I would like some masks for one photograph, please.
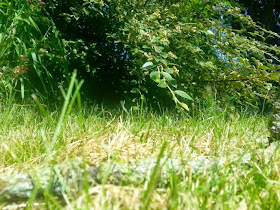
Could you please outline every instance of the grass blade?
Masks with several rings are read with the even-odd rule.
[[[57,139],[60,133],[62,127],[65,120],[65,116],[68,109],[69,101],[70,103],[71,94],[73,90],[75,81],[77,74],[77,73],[75,70],[72,75],[72,77],[70,83],[65,100],[63,106],[61,113],[59,117],[55,131],[51,142],[51,147],[50,145],[49,151],[52,152],[54,148],[57,141]]]

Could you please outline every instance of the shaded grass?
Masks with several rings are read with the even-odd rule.
[[[154,188],[153,181],[158,182],[154,177],[142,187],[128,186],[100,185],[93,187],[89,186],[77,197],[64,198],[63,203],[51,195],[45,194],[44,199],[44,208],[61,208],[66,205],[69,209],[74,208],[129,209],[247,209],[279,208],[279,187],[280,179],[279,174],[280,158],[277,151],[269,160],[259,151],[267,146],[267,140],[268,132],[266,128],[267,117],[256,115],[246,116],[246,114],[221,112],[219,114],[203,113],[196,117],[191,117],[184,113],[177,113],[166,110],[160,114],[151,112],[147,108],[141,111],[131,108],[128,115],[121,108],[109,111],[99,106],[85,106],[79,111],[73,110],[66,120],[63,132],[57,136],[58,140],[49,162],[46,162],[46,154],[49,149],[60,114],[59,109],[54,111],[48,111],[47,115],[41,115],[35,104],[23,105],[15,104],[9,107],[0,106],[1,143],[0,148],[0,174],[4,175],[37,169],[45,165],[61,162],[70,158],[81,157],[94,164],[99,165],[106,162],[115,161],[124,163],[134,159],[140,160],[148,158],[182,158],[190,160],[202,156],[227,160],[234,156],[242,158],[244,154],[249,153],[253,154],[249,164],[235,165],[230,162],[221,169],[214,169],[197,174],[189,175],[182,179],[171,172],[169,188]],[[159,154],[164,142],[167,142],[164,153]]]

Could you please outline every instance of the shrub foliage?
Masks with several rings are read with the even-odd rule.
[[[150,101],[157,102],[170,96],[176,104],[186,109],[191,101],[202,102],[206,86],[214,92],[218,103],[229,102],[242,104],[246,103],[252,105],[262,101],[270,102],[279,81],[279,46],[266,44],[266,40],[272,37],[280,38],[278,34],[260,27],[249,16],[242,13],[240,7],[235,7],[229,1],[209,0],[205,1],[195,0],[188,1],[180,0],[164,1],[148,0],[144,1],[136,0],[48,0],[42,1],[32,0],[2,1],[0,5],[0,68],[2,93],[6,91],[7,84],[20,84],[22,95],[27,91],[34,91],[53,96],[60,87],[67,83],[72,71],[76,69],[79,77],[85,80],[84,91],[90,93],[96,97],[118,100],[124,97],[136,98],[140,96],[146,96]]]

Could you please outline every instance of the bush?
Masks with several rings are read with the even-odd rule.
[[[165,101],[167,96],[187,110],[187,105],[195,98],[195,103],[203,101],[202,96],[207,86],[214,91],[216,100],[220,103],[247,104],[256,104],[262,101],[270,102],[275,91],[275,86],[279,81],[277,70],[279,69],[279,47],[271,46],[259,39],[279,35],[261,28],[248,16],[243,15],[239,8],[231,6],[229,2],[222,3],[218,0],[210,1],[166,1],[98,0],[84,1],[74,0],[67,1],[53,0],[45,0],[45,6],[35,1],[19,1],[2,5],[10,14],[5,16],[7,20],[7,26],[0,28],[6,39],[14,40],[15,36],[21,40],[9,45],[5,43],[6,56],[0,58],[3,74],[10,78],[14,78],[13,74],[14,70],[21,72],[20,78],[26,78],[30,85],[41,92],[52,93],[69,78],[69,73],[77,68],[79,78],[85,80],[84,91],[102,99],[109,98],[113,101],[117,101],[121,98],[130,97],[146,96],[151,102]],[[18,32],[13,35],[12,30],[23,27],[25,31]],[[40,85],[35,82],[36,78],[40,78]],[[7,66],[2,63],[8,61]],[[25,66],[33,71],[25,69]],[[1,22],[6,20],[2,17]],[[15,10],[22,7],[20,11]]]

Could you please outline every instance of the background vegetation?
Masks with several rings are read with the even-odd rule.
[[[172,104],[170,99],[186,109],[193,103],[195,107],[206,102],[202,96],[211,91],[220,107],[229,103],[233,105],[246,104],[258,108],[264,104],[270,103],[279,79],[278,73],[279,65],[279,47],[275,44],[279,38],[275,25],[279,19],[275,11],[273,27],[267,25],[268,20],[263,20],[265,28],[255,22],[240,6],[238,2],[222,1],[127,1],[103,1],[99,0],[83,1],[49,1],[21,0],[19,1],[1,1],[0,33],[1,49],[0,60],[2,97],[7,94],[7,87],[15,88],[19,91],[22,98],[35,92],[42,97],[57,99],[60,93],[60,89],[68,85],[73,71],[77,70],[78,78],[85,81],[82,92],[88,100],[92,98],[111,103],[126,99],[130,101],[134,99],[147,98],[150,104]],[[257,6],[249,6],[250,11]],[[252,13],[256,21],[260,19]]]

